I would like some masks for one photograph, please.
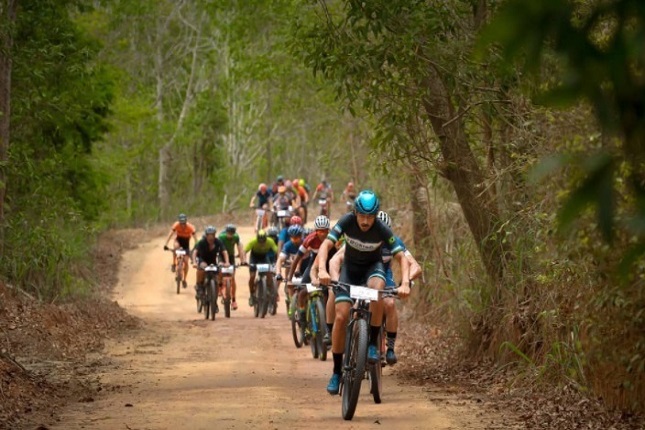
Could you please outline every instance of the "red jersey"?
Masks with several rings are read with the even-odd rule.
[[[298,254],[305,254],[308,249],[314,254],[318,254],[317,253],[322,243],[315,231],[314,231],[305,238],[298,251]]]

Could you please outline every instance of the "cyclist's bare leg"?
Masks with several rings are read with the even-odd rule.
[[[298,309],[300,310],[304,310],[306,306],[308,293],[307,293],[306,289],[303,289],[299,291],[298,296]]]
[[[332,353],[337,354],[343,354],[345,346],[346,331],[351,305],[349,302],[341,302],[335,304],[335,318],[332,333]]]
[[[372,313],[370,325],[375,326],[380,327],[382,323],[383,313],[383,300],[376,301],[370,302],[370,312]],[[369,278],[367,285],[370,288],[381,290],[385,289],[385,281],[379,277],[373,276]]]
[[[386,331],[392,333],[397,332],[398,328],[398,315],[396,307],[394,298],[389,297],[383,300],[384,304],[384,312],[386,319]]]
[[[326,320],[328,324],[333,324],[335,319],[335,295],[332,288],[328,288],[329,292],[328,299],[326,305]]]

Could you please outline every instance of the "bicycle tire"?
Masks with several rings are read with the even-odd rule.
[[[310,334],[309,343],[313,358],[318,360],[321,350],[319,347],[319,342],[318,337],[319,333],[314,329],[314,325],[315,321],[317,312],[315,304],[312,300],[309,300],[307,304],[307,322],[306,326],[309,333]]]
[[[326,318],[325,307],[323,301],[320,297],[315,299],[316,306],[317,322],[318,329],[317,332],[317,340],[319,352],[319,357],[318,357],[320,361],[326,361],[327,357],[327,348],[323,341],[324,337],[328,330],[326,323]]]
[[[203,308],[205,319],[208,320],[210,316],[210,306],[211,302],[210,297],[210,281],[208,281],[204,286],[205,291],[204,292]]]
[[[291,319],[292,334],[293,338],[296,348],[301,348],[304,343],[303,334],[303,330],[301,330],[300,324],[299,320],[296,319],[296,315],[297,309],[294,309],[292,315]]]
[[[224,293],[225,294],[224,301],[224,306],[225,316],[226,318],[230,318],[231,312],[231,280],[229,277],[225,277],[224,280],[225,284]]]
[[[217,301],[218,298],[216,281],[213,279],[211,279],[210,284],[210,318],[214,321],[216,317]]]
[[[177,262],[175,275],[176,287],[176,293],[180,295],[182,277],[183,267],[182,261],[180,260]]]
[[[261,284],[262,282],[262,294],[261,303],[260,316],[261,318],[265,318],[268,310],[268,304],[269,296],[267,288],[267,284],[266,277],[262,277]]]
[[[367,322],[363,319],[357,319],[354,324],[350,340],[347,346],[349,351],[344,352],[348,355],[346,359],[348,366],[343,372],[344,386],[342,398],[342,415],[344,420],[351,420],[355,413],[362,383],[365,373],[365,368],[367,360],[368,334]]]
[[[254,315],[257,319],[259,316],[260,304],[261,296],[260,291],[262,287],[262,285],[260,281],[259,274],[256,278],[255,283],[255,289],[254,294],[255,298],[254,303]]]

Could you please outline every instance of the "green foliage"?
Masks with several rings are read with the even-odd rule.
[[[22,1],[18,8],[13,53],[11,144],[9,149],[8,190],[6,201],[8,208],[4,253],[0,269],[7,280],[21,285],[47,301],[77,291],[83,280],[91,276],[87,272],[91,225],[108,205],[101,195],[108,180],[106,173],[96,170],[91,159],[93,145],[108,129],[106,120],[113,97],[113,77],[109,68],[95,60],[100,45],[80,29],[72,19],[72,12],[85,3],[78,1]]]

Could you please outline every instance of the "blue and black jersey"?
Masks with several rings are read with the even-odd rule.
[[[377,219],[369,230],[364,232],[360,229],[356,215],[353,213],[348,213],[342,217],[326,237],[335,243],[344,233],[346,246],[345,251],[345,264],[352,265],[367,266],[373,263],[382,261],[382,255],[381,248],[387,248],[393,256],[405,249],[397,241],[392,231],[383,223]]]

